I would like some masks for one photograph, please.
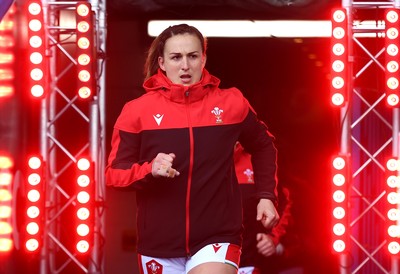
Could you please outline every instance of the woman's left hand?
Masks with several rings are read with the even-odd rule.
[[[260,199],[260,200],[257,206],[257,221],[261,221],[261,222],[266,229],[269,229],[273,227],[278,223],[280,218],[278,213],[272,201],[268,199]]]

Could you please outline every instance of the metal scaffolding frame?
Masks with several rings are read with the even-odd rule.
[[[96,31],[96,44],[98,56],[97,95],[89,102],[79,102],[75,90],[70,90],[70,86],[64,82],[76,65],[72,40],[75,35],[75,27],[67,20],[75,6],[76,2],[50,1],[42,0],[45,13],[47,45],[50,63],[49,95],[41,103],[41,152],[47,162],[46,228],[40,264],[40,274],[61,273],[68,268],[74,268],[75,273],[103,273],[104,263],[102,248],[105,233],[104,228],[104,215],[105,185],[104,181],[105,153],[105,77],[106,7],[105,0],[89,1],[95,13]],[[341,255],[339,259],[341,273],[399,273],[399,269],[397,257],[390,257],[386,251],[383,227],[386,215],[382,208],[385,195],[384,186],[381,179],[385,169],[383,161],[385,153],[399,157],[399,109],[390,109],[385,105],[384,76],[385,67],[382,61],[385,49],[383,41],[384,33],[382,10],[393,7],[400,8],[400,0],[390,1],[370,2],[343,0],[342,5],[347,11],[349,21],[349,62],[351,66],[349,70],[349,103],[339,110],[342,122],[341,145],[340,152],[351,155],[352,177],[350,192],[350,214],[349,219],[351,252]],[[74,206],[75,195],[69,189],[71,180],[68,172],[81,154],[89,152],[95,164],[96,191],[95,244],[89,257],[83,259],[77,255],[71,246],[64,230],[65,222],[69,220],[69,209]],[[73,138],[64,138],[65,134],[72,134]],[[75,115],[75,119],[69,119],[70,115]],[[371,72],[375,81],[371,81]]]
[[[389,108],[385,102],[386,97],[384,76],[385,70],[384,57],[385,53],[384,34],[384,10],[390,8],[400,8],[399,0],[373,2],[342,0],[342,7],[346,9],[348,18],[348,39],[349,51],[348,55],[350,67],[348,74],[349,78],[348,90],[349,94],[349,102],[340,111],[342,126],[340,152],[351,156],[351,182],[349,204],[349,239],[350,251],[339,256],[340,273],[399,273],[398,260],[396,256],[390,256],[386,249],[386,245],[384,224],[387,217],[384,208],[386,202],[384,177],[385,169],[384,159],[388,155],[399,157],[399,108]]]
[[[104,212],[105,190],[104,174],[105,160],[105,74],[106,26],[106,0],[85,1],[91,4],[95,22],[95,32],[94,45],[96,53],[96,89],[95,96],[87,102],[78,98],[75,85],[70,83],[76,79],[76,35],[75,12],[77,1],[52,1],[42,0],[46,34],[46,52],[49,62],[49,79],[48,93],[41,103],[40,140],[40,149],[46,164],[46,211],[45,218],[46,224],[43,234],[43,245],[40,256],[40,273],[103,273],[104,265],[104,255],[103,250],[105,230],[105,217]],[[76,197],[72,187],[75,183],[72,175],[78,157],[83,155],[90,156],[94,164],[95,193],[94,240],[90,253],[84,256],[77,254],[71,240],[74,230],[69,227],[74,219],[73,213]]]

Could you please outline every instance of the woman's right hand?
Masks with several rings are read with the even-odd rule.
[[[175,170],[177,169],[172,168],[173,161],[176,157],[174,153],[168,153],[170,154],[162,153],[158,153],[156,157],[154,159],[152,165],[152,175],[157,178],[158,177],[162,177],[173,178],[180,175],[179,171]]]

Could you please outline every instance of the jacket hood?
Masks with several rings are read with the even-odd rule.
[[[203,69],[201,80],[193,85],[187,86],[176,84],[174,84],[159,68],[157,73],[149,78],[144,82],[143,87],[146,92],[159,92],[170,99],[172,101],[176,102],[181,103],[185,102],[185,94],[186,92],[186,97],[190,96],[190,101],[196,101],[202,99],[209,90],[212,89],[218,88],[220,81],[218,78],[212,75],[205,69]]]

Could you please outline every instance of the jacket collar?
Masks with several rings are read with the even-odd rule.
[[[159,92],[170,100],[179,103],[184,103],[186,97],[192,102],[200,100],[205,96],[210,89],[218,88],[220,81],[218,78],[212,75],[204,68],[203,71],[201,80],[197,83],[189,86],[185,86],[177,84],[172,83],[160,69],[159,69],[157,73],[149,78],[144,82],[143,86],[146,92],[158,91]]]

